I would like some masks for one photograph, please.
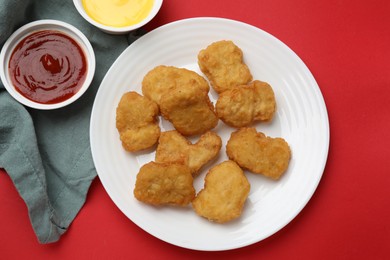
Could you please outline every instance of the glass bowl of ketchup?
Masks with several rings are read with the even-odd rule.
[[[90,43],[83,33],[73,26],[67,23],[55,20],[39,20],[25,25],[21,27],[12,34],[4,44],[0,54],[0,62],[2,67],[0,71],[1,80],[9,93],[18,101],[26,106],[38,109],[47,110],[60,108],[72,103],[85,93],[89,86],[94,76],[96,63],[93,49]]]
[[[117,1],[109,0],[73,0],[74,5],[82,17],[91,24],[105,32],[111,34],[124,34],[139,28],[151,21],[157,14],[161,7],[163,0],[115,0]]]

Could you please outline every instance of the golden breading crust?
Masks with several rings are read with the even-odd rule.
[[[205,178],[204,189],[199,192],[194,200],[193,199],[192,206],[197,214],[210,220],[219,223],[224,223],[237,218],[241,215],[244,205],[250,190],[250,184],[241,168],[234,162],[229,160],[219,164],[210,169]]]
[[[240,127],[248,126],[255,121],[269,121],[272,119],[276,109],[276,103],[274,93],[271,86],[267,83],[256,80],[247,85],[243,85],[234,87],[221,93],[216,104],[216,111],[219,118],[228,125],[239,128]]]
[[[188,166],[193,176],[195,176],[204,165],[216,157],[221,149],[222,143],[221,138],[215,133],[210,131],[202,135],[197,142],[193,144],[178,132],[174,130],[172,131],[162,132],[160,136],[156,152],[155,161],[158,162],[173,162],[182,163]]]
[[[252,79],[251,73],[247,65],[243,61],[243,51],[231,41],[222,40],[211,44],[207,48],[200,51],[198,55],[198,64],[201,70],[208,78],[214,90],[218,93],[220,93],[233,87],[239,85],[243,85],[249,83]]]
[[[142,92],[144,96],[149,98],[154,101],[160,106],[160,100],[163,95],[170,92],[174,88],[178,87],[185,86],[192,88],[198,88],[206,92],[210,91],[209,90],[209,86],[207,81],[201,76],[195,72],[184,68],[179,68],[172,66],[161,65],[156,67],[150,71],[144,76],[142,84]]]
[[[268,121],[272,120],[276,110],[276,101],[274,92],[272,88],[268,83],[256,80],[249,84],[249,86],[253,87],[255,91],[255,95],[254,116],[254,121]]]
[[[257,132],[255,128],[242,128],[232,133],[226,147],[226,151],[229,158],[234,161],[243,168],[257,174],[262,174],[265,176],[275,180],[279,179],[286,170],[287,170],[291,156],[291,151],[287,142],[282,138],[278,138],[266,137],[262,132]]]
[[[144,97],[133,91],[124,94],[121,98],[116,110],[116,126],[119,133],[122,144],[125,150],[133,152],[149,148],[156,144],[160,135],[160,128],[157,122],[157,117],[159,109],[156,103]]]
[[[168,94],[161,97],[160,104],[160,111],[164,118],[171,122],[177,131],[186,136],[202,134],[214,128],[218,122],[218,118],[214,110],[214,107],[209,98],[208,93],[199,88],[187,87],[183,86],[174,88]]]
[[[161,163],[151,162],[142,166],[138,174],[137,175],[134,193],[135,198],[145,203],[155,205],[165,205],[186,206],[195,198],[195,190],[193,186],[193,178],[188,167],[182,164],[168,163]]]
[[[255,92],[253,88],[249,86],[244,85],[242,86],[238,86],[225,91],[220,94],[216,104],[216,111],[218,116],[222,121],[228,125],[235,127],[240,127],[249,125],[254,121],[254,116]]]

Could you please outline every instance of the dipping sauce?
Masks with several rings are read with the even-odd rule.
[[[61,102],[69,98],[79,91],[86,78],[87,70],[87,63],[85,55],[78,43],[69,36],[59,31],[51,30],[42,30],[30,34],[17,44],[11,55],[9,63],[9,75],[16,90],[21,94],[27,98],[38,103],[47,104],[53,104]]]
[[[124,27],[133,25],[137,24],[143,20],[148,16],[151,11],[154,4],[154,0],[82,0],[83,6],[86,12],[91,18],[100,23],[104,25],[116,27]]]

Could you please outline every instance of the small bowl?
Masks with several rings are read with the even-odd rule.
[[[152,20],[156,15],[160,9],[162,5],[163,0],[154,0],[154,3],[152,9],[146,18],[138,23],[130,26],[122,27],[118,27],[108,26],[100,23],[91,18],[87,13],[84,8],[82,2],[82,0],[73,0],[73,2],[77,10],[83,18],[91,24],[105,32],[111,34],[125,34],[137,29],[143,26]]]
[[[21,27],[12,34],[4,44],[0,54],[0,63],[1,67],[0,72],[0,77],[6,89],[12,97],[24,105],[33,108],[43,110],[49,110],[63,107],[72,103],[82,96],[89,87],[94,76],[96,64],[94,51],[90,43],[83,33],[73,26],[64,22],[53,20],[39,20],[27,24]],[[12,53],[17,44],[30,34],[43,30],[52,30],[59,31],[76,41],[83,51],[86,59],[87,67],[85,80],[82,86],[74,95],[63,101],[52,104],[44,104],[33,101],[25,97],[16,90],[11,80],[11,77],[9,71],[9,64]]]

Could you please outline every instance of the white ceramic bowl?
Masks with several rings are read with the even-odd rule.
[[[137,29],[141,27],[151,21],[156,15],[160,9],[163,2],[163,0],[154,0],[154,4],[151,11],[145,19],[138,23],[134,25],[123,27],[114,27],[105,25],[98,22],[91,18],[86,12],[83,6],[82,1],[83,0],[73,0],[73,2],[76,8],[82,17],[91,24],[95,26],[105,32],[111,34],[125,34]]]
[[[4,44],[0,54],[0,66],[1,64],[0,75],[1,79],[6,89],[10,94],[15,99],[26,106],[37,109],[46,110],[61,108],[72,103],[82,96],[88,88],[94,76],[96,64],[94,51],[90,43],[83,33],[73,26],[64,22],[53,20],[38,20],[25,25],[21,27],[12,34]],[[74,95],[67,99],[58,103],[52,104],[44,104],[35,102],[25,97],[17,91],[12,83],[8,67],[11,55],[17,44],[27,36],[39,30],[55,30],[63,33],[75,40],[82,49],[85,55],[87,63],[87,74],[84,82],[80,89]]]

